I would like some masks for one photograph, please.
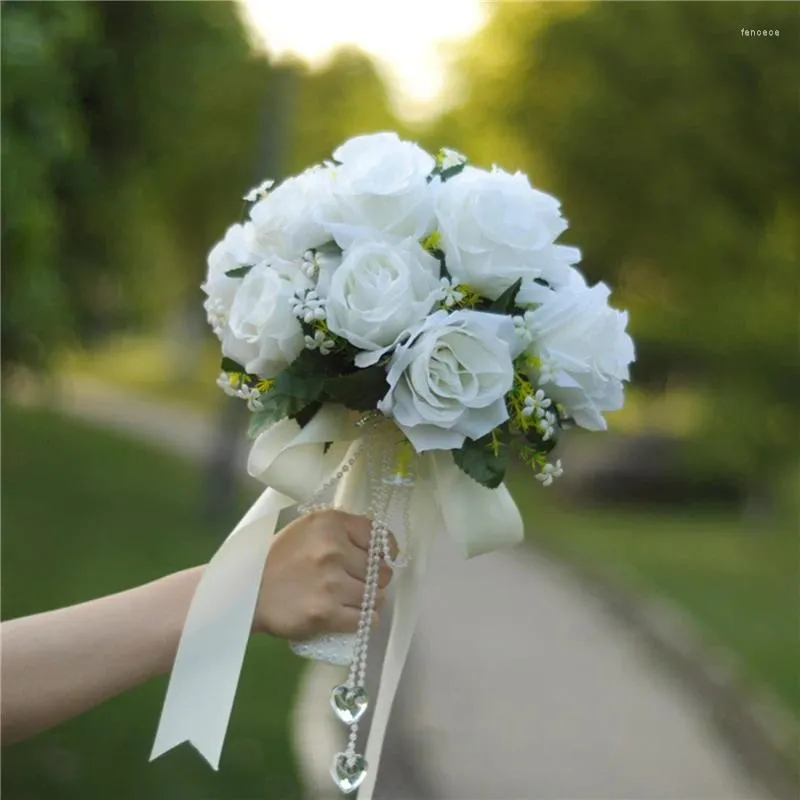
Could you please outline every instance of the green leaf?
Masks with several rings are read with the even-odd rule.
[[[264,395],[262,399],[262,409],[253,414],[249,428],[248,435],[252,438],[256,436],[268,426],[288,417],[298,419],[302,427],[305,422],[300,422],[304,413],[315,402],[289,395],[276,393],[274,389]]]
[[[429,251],[431,255],[439,261],[440,267],[440,278],[445,277],[449,278],[451,277],[446,267],[446,258],[443,250],[437,248],[433,250]]]
[[[221,361],[221,370],[226,372],[245,373],[246,371],[244,367],[240,364],[232,359],[227,357],[223,357]]]
[[[532,428],[525,434],[524,440],[535,446],[538,452],[548,453],[556,447],[557,443],[557,436],[552,437],[546,441],[542,440],[542,435],[537,431]]]
[[[493,443],[491,434],[478,440],[466,439],[461,449],[453,451],[453,458],[458,467],[479,484],[487,488],[496,488],[502,483],[508,467],[509,455],[509,446],[504,442],[499,442],[496,454],[493,448]]]
[[[467,165],[467,161],[441,170],[439,173],[442,183],[454,177],[462,172]]]
[[[282,416],[277,416],[274,408],[266,407],[264,409],[253,413],[250,418],[247,434],[249,439],[255,439],[266,429],[284,417]]]
[[[320,246],[315,248],[315,252],[323,255],[336,256],[341,255],[343,252],[342,248],[334,241],[332,240]]]
[[[330,378],[325,382],[325,394],[333,402],[340,403],[353,410],[370,410],[376,408],[378,401],[388,392],[388,385],[386,381],[386,370],[383,365],[378,364],[347,375]]]
[[[522,280],[523,279],[519,278],[495,300],[491,303],[487,309],[490,312],[504,314],[510,314],[514,311],[516,298],[521,286]]]
[[[317,350],[311,350],[305,349],[300,354],[284,372],[296,376],[304,377],[323,376],[331,373],[333,366],[330,356],[324,356]]]
[[[294,374],[290,368],[285,370],[276,377],[273,387],[265,396],[265,400],[272,398],[285,398],[291,409],[288,415],[296,414],[307,404],[320,398],[324,384],[324,376],[309,374]]]
[[[301,428],[305,427],[313,418],[322,406],[322,402],[315,401],[305,406],[299,413],[293,415],[292,418],[299,424]]]
[[[226,271],[225,275],[232,278],[242,278],[252,269],[252,265],[246,265],[235,268]]]
[[[301,426],[311,418],[317,409],[310,409],[315,403],[318,407],[324,384],[324,376],[309,374],[296,374],[296,361],[276,377],[272,388],[261,397],[262,410],[254,413],[251,421],[249,433],[251,437],[257,435],[267,426],[287,417],[298,419]]]

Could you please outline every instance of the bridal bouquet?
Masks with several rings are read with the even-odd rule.
[[[347,752],[336,755],[331,773],[342,791],[355,791],[366,779],[368,761],[379,753],[380,739],[413,628],[418,583],[428,539],[438,525],[460,540],[469,556],[520,540],[523,531],[518,513],[502,482],[515,453],[543,487],[562,475],[561,461],[550,457],[562,430],[572,425],[598,431],[607,427],[602,413],[620,408],[634,348],[626,331],[627,315],[608,306],[609,289],[602,283],[590,287],[576,267],[580,251],[556,242],[567,227],[556,199],[532,187],[524,174],[472,167],[463,155],[444,148],[435,156],[389,132],[352,138],[335,151],[332,160],[276,185],[269,180],[246,194],[244,221],[232,226],[209,255],[205,310],[223,351],[219,386],[244,400],[252,412],[250,471],[270,486],[260,508],[253,508],[215,558],[223,561],[237,539],[265,540],[249,554],[258,561],[275,526],[276,509],[298,501],[307,508],[322,504],[324,492],[342,483],[336,502],[373,517],[371,564],[387,559],[387,528],[397,533],[409,576],[398,584],[397,608],[381,683],[384,702],[376,706],[367,758],[355,753],[355,727],[368,702],[362,683],[369,629],[364,624],[343,650],[337,639],[295,646],[302,654],[352,665],[348,682],[333,689],[333,711],[354,730]],[[191,669],[199,670],[196,643],[205,637],[210,658],[218,659],[221,642],[191,625],[194,607],[183,636],[192,644]],[[223,570],[212,563],[194,601],[201,608],[204,587],[212,597]],[[375,599],[369,572],[362,612],[367,620]],[[232,658],[233,687],[220,692],[232,701],[242,657]],[[170,691],[182,664],[180,650]],[[248,594],[238,615],[246,617]],[[248,580],[241,566],[239,585]]]
[[[511,450],[515,448],[545,486],[561,474],[561,465],[546,461],[562,429],[571,422],[595,431],[606,428],[602,413],[620,408],[634,346],[625,331],[627,315],[607,306],[609,291],[602,283],[590,288],[574,266],[580,253],[555,241],[568,228],[556,199],[532,187],[525,175],[473,168],[462,155],[445,149],[434,158],[417,146],[388,133],[353,138],[334,152],[334,160],[275,186],[268,182],[248,193],[249,219],[232,227],[210,254],[205,307],[224,354],[220,384],[228,393],[243,397],[254,412],[253,431],[288,416],[303,425],[326,402],[360,411],[375,410],[393,420],[416,452],[445,449],[465,472],[484,486],[497,487],[504,478]]]

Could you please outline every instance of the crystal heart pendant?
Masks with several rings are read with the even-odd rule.
[[[334,686],[330,696],[331,707],[338,718],[347,725],[351,725],[359,721],[368,707],[368,697],[364,689],[360,687],[352,687],[345,684]]]
[[[346,753],[340,752],[334,758],[331,770],[331,775],[337,787],[345,794],[350,794],[356,791],[364,780],[367,774],[367,763],[365,758],[357,753],[350,756]]]

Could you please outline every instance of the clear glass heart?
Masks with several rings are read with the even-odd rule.
[[[355,724],[364,714],[368,706],[368,697],[364,689],[351,687],[346,684],[334,686],[330,696],[331,707],[338,718],[347,725]]]
[[[331,775],[335,784],[343,793],[348,794],[355,792],[364,780],[367,774],[367,761],[362,755],[356,754],[351,757],[340,751],[334,758],[331,770]]]

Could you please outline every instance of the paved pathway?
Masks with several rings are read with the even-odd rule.
[[[396,703],[377,793],[380,800],[613,800],[756,800],[765,794],[750,783],[714,733],[701,708],[692,704],[679,687],[599,606],[566,572],[524,547],[463,562],[445,540],[437,542],[429,573],[423,615]],[[85,383],[65,396],[62,407],[70,413],[162,444],[191,458],[208,454],[212,432],[203,415],[172,411],[157,402],[128,399],[123,405],[115,391]],[[322,667],[308,671],[296,716],[295,737],[308,753],[304,763],[310,785],[324,785],[334,729],[329,727],[324,697],[331,682],[331,673]]]
[[[463,562],[447,541],[441,541],[432,562],[423,618],[411,650],[417,665],[414,690],[403,699],[415,709],[405,714],[407,733],[438,797],[456,800],[564,800],[572,798],[615,800],[729,800],[764,796],[744,776],[703,718],[702,709],[693,706],[678,687],[568,574],[524,547]]]

